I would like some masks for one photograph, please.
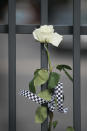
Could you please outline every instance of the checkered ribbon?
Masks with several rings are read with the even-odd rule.
[[[53,112],[54,111],[56,106],[55,101],[55,97],[57,101],[57,108],[58,112],[65,113],[67,113],[68,109],[69,108],[63,108],[63,85],[60,81],[57,86],[54,88],[54,92],[51,98],[51,101],[43,100],[45,99],[41,98],[35,94],[34,94],[31,92],[27,90],[21,90],[20,95],[24,96],[29,99],[39,104],[47,104],[49,109],[49,110]]]

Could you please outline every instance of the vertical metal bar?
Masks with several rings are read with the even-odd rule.
[[[80,90],[80,0],[72,0],[74,1],[73,4],[73,43],[74,41],[73,48],[74,52],[73,57],[73,69],[74,67],[73,73],[74,83],[73,98],[73,122],[75,130],[76,131],[81,131],[81,105]]]
[[[48,23],[48,0],[41,0],[41,25],[49,24]]]
[[[16,131],[16,30],[15,26],[16,27],[15,25],[16,21],[15,23],[16,19],[16,0],[9,0],[8,6],[9,4],[8,17],[8,25],[9,23],[8,29],[9,33],[8,31],[8,50],[9,54],[8,52],[9,58],[9,66],[8,64],[9,68],[9,131]]]
[[[41,0],[41,25],[49,24],[48,23],[48,0]],[[47,70],[48,66],[48,61],[46,52],[44,48],[44,44],[42,44],[41,47],[41,66],[42,68],[46,68]],[[48,117],[41,125],[41,131],[47,131],[48,129]],[[46,84],[42,86],[42,90],[44,90],[46,88]]]

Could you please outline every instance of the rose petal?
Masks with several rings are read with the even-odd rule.
[[[44,33],[54,33],[54,30],[52,25],[44,25],[40,27],[39,30]]]
[[[50,38],[49,42],[54,46],[58,47],[62,40],[63,40],[63,36],[62,36],[57,33],[53,33]]]
[[[38,40],[37,35],[37,30],[39,29],[37,29],[33,31],[33,37],[37,40]]]

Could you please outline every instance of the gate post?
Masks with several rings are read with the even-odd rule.
[[[76,131],[81,131],[81,101],[80,86],[80,0],[73,0],[73,69],[74,67],[73,72],[73,76],[74,80],[73,85],[74,86],[73,93],[73,122],[75,130]]]
[[[8,79],[10,80],[8,80],[9,86],[8,84],[9,90],[9,129],[7,130],[12,131],[16,131],[16,0],[9,0],[8,3],[8,56],[9,60],[8,65],[9,75]]]
[[[47,26],[48,22],[48,0],[41,0],[41,25],[45,25],[46,24]],[[46,68],[47,70],[48,66],[48,61],[47,54],[44,48],[44,46],[45,45],[41,44],[41,68]],[[48,131],[48,117],[41,125],[41,131]],[[42,86],[41,89],[44,90],[46,88],[46,84]]]

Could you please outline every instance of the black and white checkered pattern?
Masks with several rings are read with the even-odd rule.
[[[48,106],[49,110],[53,112],[55,109],[55,95],[52,95],[51,99],[52,100],[48,102]]]
[[[58,87],[57,85],[54,91],[54,93],[57,98],[57,105],[58,109],[57,110],[62,113],[66,113],[68,110],[68,108],[63,108],[63,83],[59,82],[58,85]]]
[[[63,85],[60,81],[57,86],[56,86],[54,90],[54,94],[52,96],[51,101],[47,101],[41,98],[35,94],[34,94],[31,92],[27,90],[22,90],[20,93],[20,95],[22,95],[35,102],[39,104],[47,104],[49,109],[49,110],[53,112],[55,109],[55,105],[56,107],[55,102],[55,98],[57,98],[57,103],[58,111],[62,113],[65,113],[69,110],[67,108],[63,108],[63,86],[61,85]]]
[[[35,94],[34,94],[31,92],[27,90],[22,90],[20,94],[21,95],[22,95],[31,100],[39,104],[44,104],[49,102],[41,98]]]

